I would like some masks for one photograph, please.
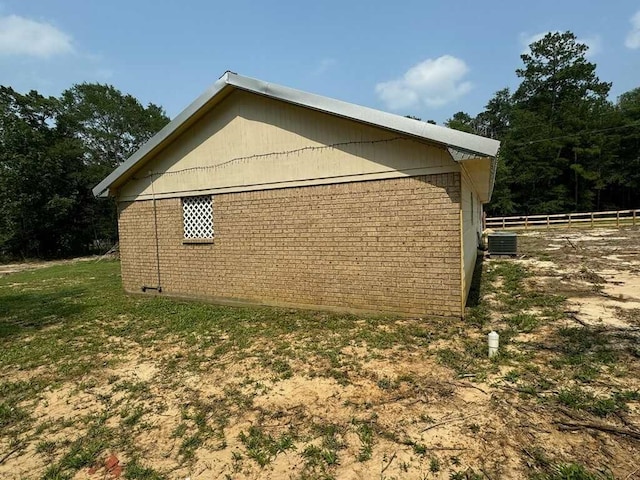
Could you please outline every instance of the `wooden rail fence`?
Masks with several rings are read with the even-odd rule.
[[[640,223],[640,209],[626,210],[576,213],[541,215],[515,216],[499,217],[490,217],[485,219],[485,228],[506,230],[513,229],[548,229],[556,227],[579,227],[614,226],[618,227],[631,225],[635,226]]]

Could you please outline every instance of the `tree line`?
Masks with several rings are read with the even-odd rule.
[[[94,198],[91,189],[169,121],[162,108],[153,104],[144,106],[135,98],[107,85],[85,83],[73,86],[58,97],[45,97],[34,91],[22,95],[8,87],[0,86],[0,258],[48,258],[84,254],[99,251],[117,239],[116,210],[114,201]]]
[[[455,114],[444,124],[449,127],[498,139],[502,142],[493,199],[485,208],[490,215],[560,213],[575,211],[636,208],[640,205],[640,88],[624,93],[614,103],[608,100],[611,84],[600,80],[596,74],[596,65],[587,60],[588,47],[578,41],[572,32],[550,33],[530,46],[529,51],[521,56],[523,64],[516,72],[521,84],[512,93],[507,87],[495,93],[481,113],[473,117],[463,111]],[[44,97],[35,90],[23,95],[8,87],[0,87],[0,258],[50,258],[98,252],[117,240],[116,206],[112,200],[95,199],[90,190],[169,121],[163,109],[155,104],[144,106],[135,98],[108,85],[83,83],[72,87],[57,97]]]
[[[638,208],[640,204],[640,87],[625,93],[614,102],[608,100],[611,84],[600,80],[596,74],[596,65],[587,59],[588,47],[578,41],[573,32],[547,33],[544,38],[531,44],[527,53],[521,55],[523,65],[515,71],[521,82],[515,91],[505,88],[495,93],[481,113],[474,117],[459,111],[444,124],[449,127],[498,139],[502,142],[492,202],[485,207],[489,215],[566,213],[571,212]]]

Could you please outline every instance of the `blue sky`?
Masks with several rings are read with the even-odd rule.
[[[477,114],[498,89],[518,86],[515,70],[528,41],[545,32],[570,30],[592,47],[588,58],[597,64],[600,80],[613,82],[611,98],[640,85],[640,1],[565,0],[520,2],[491,0],[479,1],[313,1],[172,1],[0,0],[0,84],[25,92],[33,88],[44,94],[56,95],[76,82],[107,82],[147,103],[160,104],[172,118],[227,70],[327,96],[404,115],[409,114],[442,122],[459,110]]]

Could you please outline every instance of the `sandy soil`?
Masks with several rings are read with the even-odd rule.
[[[544,397],[558,392],[542,390],[538,399],[525,398],[514,383],[504,380],[511,370],[529,368],[541,376],[549,370],[553,351],[549,338],[557,326],[595,326],[636,335],[640,327],[640,232],[636,230],[590,230],[582,232],[532,232],[522,236],[523,256],[515,261],[534,273],[529,284],[566,295],[568,317],[517,337],[525,347],[540,348],[532,355],[529,350],[518,350],[518,355],[528,355],[526,362],[517,358],[481,375],[459,375],[438,361],[438,351],[457,345],[457,338],[434,341],[423,351],[398,349],[376,351],[364,344],[345,347],[338,354],[342,365],[351,364],[345,373],[347,382],[313,373],[321,366],[307,358],[292,360],[290,378],[279,378],[249,355],[239,359],[233,352],[223,362],[198,369],[167,372],[166,365],[185,347],[176,342],[146,349],[126,339],[112,338],[114,345],[129,341],[128,356],[115,365],[87,375],[84,381],[52,386],[35,402],[33,435],[38,435],[37,426],[55,423],[60,428],[42,435],[41,440],[69,442],[87,433],[73,419],[102,415],[114,408],[144,408],[143,423],[128,431],[144,464],[171,479],[192,480],[226,478],[271,479],[308,478],[366,479],[401,479],[450,478],[458,471],[462,478],[525,479],[539,466],[540,450],[551,460],[577,462],[593,469],[608,467],[618,479],[640,478],[640,440],[589,428],[563,429],[557,419],[584,421],[583,416],[557,408]],[[255,425],[274,437],[290,432],[295,437],[294,448],[279,453],[263,468],[250,458],[239,437]],[[50,464],[60,458],[38,454],[35,441],[0,464],[1,479],[39,478]],[[323,440],[314,425],[337,425],[338,462],[325,471],[310,470],[303,452],[308,445],[320,446]],[[195,451],[194,458],[186,462],[179,452],[185,437],[175,434],[181,423],[187,423],[187,435],[197,428],[187,415],[199,404],[210,405],[207,421],[217,433],[209,435]],[[628,376],[611,377],[606,382],[629,389],[640,389],[637,363],[626,365]],[[639,404],[632,402],[623,420],[608,420],[621,428],[635,429],[640,423]],[[369,459],[358,459],[363,443],[357,428],[366,423],[375,432]],[[94,472],[82,467],[73,479],[114,478],[103,467]],[[129,453],[113,447],[101,455],[102,459],[113,453],[126,470]],[[0,266],[0,274],[47,265],[42,264]],[[111,415],[106,426],[122,430],[123,415]],[[148,385],[148,390],[134,394],[122,385]],[[612,388],[595,383],[589,387],[596,393],[609,392]],[[488,328],[500,328],[502,319],[497,312]],[[422,325],[429,320],[409,319],[410,324]],[[380,380],[388,378],[393,386],[385,387]],[[462,333],[467,327],[462,321],[456,328]],[[494,286],[499,291],[504,280],[498,279]],[[495,302],[495,292],[485,302]],[[504,260],[490,259],[486,265]],[[216,428],[218,418],[226,420]],[[11,450],[3,443],[1,451]]]
[[[71,259],[48,261],[35,260],[15,263],[6,263],[4,264],[0,263],[0,276],[23,271],[35,270],[37,269],[44,268],[56,265],[62,265],[80,261],[98,261],[103,257],[97,256],[90,256],[88,257],[80,257]]]

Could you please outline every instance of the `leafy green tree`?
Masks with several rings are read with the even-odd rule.
[[[146,108],[134,97],[124,93],[110,85],[84,83],[76,85],[62,93],[60,101],[61,109],[58,121],[62,127],[82,141],[85,149],[85,158],[88,164],[103,166],[109,171],[123,162],[144,144],[152,136],[170,121],[162,108],[151,103]]]
[[[640,204],[640,88],[636,88],[621,95],[615,107],[618,115],[618,128],[614,133],[619,146],[615,168],[612,172],[612,183],[617,187],[612,202],[625,208],[638,208]]]
[[[422,121],[422,119],[420,117],[412,115],[405,115],[405,118],[408,118],[420,121]],[[425,123],[436,125],[437,124],[434,120],[428,119],[430,120],[426,120]]]
[[[607,98],[611,84],[600,80],[596,74],[596,65],[587,60],[588,47],[578,41],[572,32],[548,34],[540,40],[531,44],[529,52],[522,55],[523,66],[515,71],[522,81],[513,94],[506,88],[495,93],[483,110],[475,118],[461,111],[445,122],[448,127],[497,139],[502,141],[492,202],[485,208],[490,215],[553,213],[599,209],[636,208],[640,205],[640,88],[624,93],[614,106]]]
[[[169,119],[162,108],[154,104],[143,106],[136,98],[121,91],[110,85],[84,83],[76,85],[62,93],[57,121],[58,127],[82,143],[87,185],[93,187],[136,151],[158,131],[168,123]],[[117,236],[116,206],[112,199],[93,199],[86,205],[86,215],[91,219],[91,229],[96,240],[115,240]]]
[[[505,88],[496,92],[486,105],[485,110],[477,115],[473,121],[474,129],[477,134],[504,141],[509,131],[513,109],[513,99],[509,89]],[[510,168],[505,159],[503,142],[503,150],[499,152],[494,189],[491,203],[485,207],[487,214],[492,215],[498,214],[507,215],[515,212],[515,205],[512,197],[510,180],[512,176]]]
[[[510,124],[513,107],[513,100],[509,88],[504,88],[494,94],[485,107],[484,111],[477,115],[473,121],[475,133],[491,138],[501,140],[505,138],[508,132]]]
[[[93,198],[91,189],[117,165],[128,157],[168,121],[162,109],[154,105],[144,107],[134,98],[106,85],[79,84],[63,93],[61,98],[45,97],[34,91],[24,95],[6,87],[0,87],[0,255],[7,257],[58,257],[85,253],[96,246],[96,241],[116,239],[116,217],[114,201]]]
[[[0,239],[0,253],[6,256],[39,257],[63,256],[82,250],[90,241],[89,229],[82,213],[89,198],[83,177],[82,144],[59,131],[55,124],[56,113],[59,105],[57,99],[44,97],[34,91],[22,96],[10,88],[0,87],[0,108],[2,112],[0,119],[0,194],[0,224],[2,228]]]
[[[446,127],[465,132],[470,133],[475,133],[474,125],[473,123],[474,119],[468,114],[464,112],[460,111],[454,114],[451,118],[446,120],[444,124]]]
[[[551,213],[594,208],[594,187],[600,179],[598,169],[606,154],[604,138],[590,135],[591,131],[596,130],[607,122],[606,116],[610,113],[607,97],[611,84],[599,80],[595,73],[596,66],[586,60],[587,46],[578,42],[573,32],[548,34],[540,40],[530,45],[530,52],[521,56],[524,66],[515,72],[522,80],[512,99],[509,128],[503,151],[505,162],[510,171],[511,192],[517,209],[523,213]]]
[[[610,90],[611,84],[599,80],[595,73],[596,65],[585,60],[588,46],[579,42],[572,32],[567,31],[563,33],[549,33],[529,46],[531,52],[520,55],[525,67],[515,70],[518,77],[522,78],[522,82],[514,94],[514,100],[521,105],[526,105],[529,109],[545,116],[549,122],[562,121],[562,114],[572,102],[582,102],[586,100],[603,100]]]

